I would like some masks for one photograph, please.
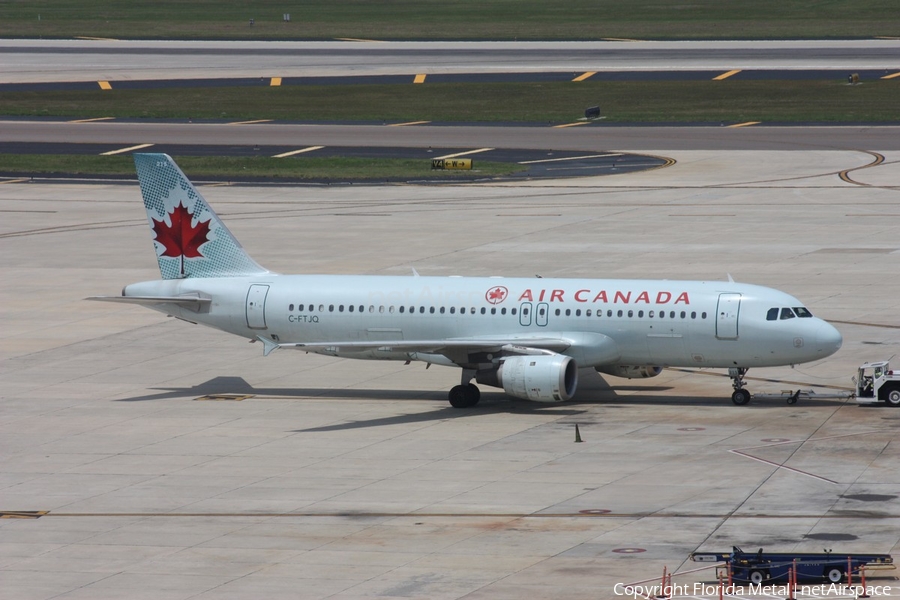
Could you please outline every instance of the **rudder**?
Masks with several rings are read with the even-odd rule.
[[[133,154],[144,203],[154,240],[160,271],[163,279],[228,277],[269,273],[251,258],[168,154],[156,153]]]

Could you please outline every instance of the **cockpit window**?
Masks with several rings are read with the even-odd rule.
[[[773,321],[778,319],[779,312],[779,308],[770,308],[767,313],[766,321]]]
[[[804,307],[794,307],[793,310],[799,318],[809,318],[813,317],[812,313],[808,309]]]
[[[794,318],[796,316],[793,311],[789,308],[786,307],[781,309],[781,312],[780,319],[783,320]]]

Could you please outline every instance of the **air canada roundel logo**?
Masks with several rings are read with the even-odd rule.
[[[496,286],[486,291],[485,297],[488,303],[495,305],[500,303],[504,301],[508,295],[508,289],[503,286]]]

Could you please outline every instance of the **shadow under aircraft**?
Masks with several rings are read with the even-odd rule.
[[[590,406],[601,406],[607,409],[641,406],[708,406],[717,400],[707,397],[662,395],[673,388],[669,386],[655,385],[609,386],[599,374],[586,372],[582,378],[583,385],[576,396],[565,403],[539,404],[516,400],[499,391],[484,393],[484,401],[479,410],[461,410],[445,407],[414,414],[393,415],[296,430],[295,432],[324,432],[455,419],[487,414],[520,413],[537,413],[562,417],[572,417],[586,414]],[[342,399],[384,401],[408,400],[442,402],[441,391],[367,389],[363,388],[328,388],[254,387],[241,377],[214,377],[213,379],[188,387],[153,388],[159,392],[117,400],[121,402],[132,402],[213,396],[252,396],[263,399],[272,398],[301,400],[308,399],[331,399],[339,403]],[[822,406],[832,403],[825,400],[808,400],[803,403],[808,406]],[[753,404],[771,407],[781,406],[781,402],[773,401]]]

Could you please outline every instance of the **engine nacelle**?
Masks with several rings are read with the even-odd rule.
[[[609,366],[601,366],[595,367],[595,370],[602,373],[618,377],[631,379],[638,378],[648,378],[657,376],[663,371],[662,367],[656,366],[611,365]]]
[[[497,370],[476,372],[476,382],[503,388],[508,395],[518,398],[540,402],[560,402],[568,400],[574,395],[577,385],[578,372],[576,362],[569,356],[555,354],[551,355],[536,355],[507,357]]]

